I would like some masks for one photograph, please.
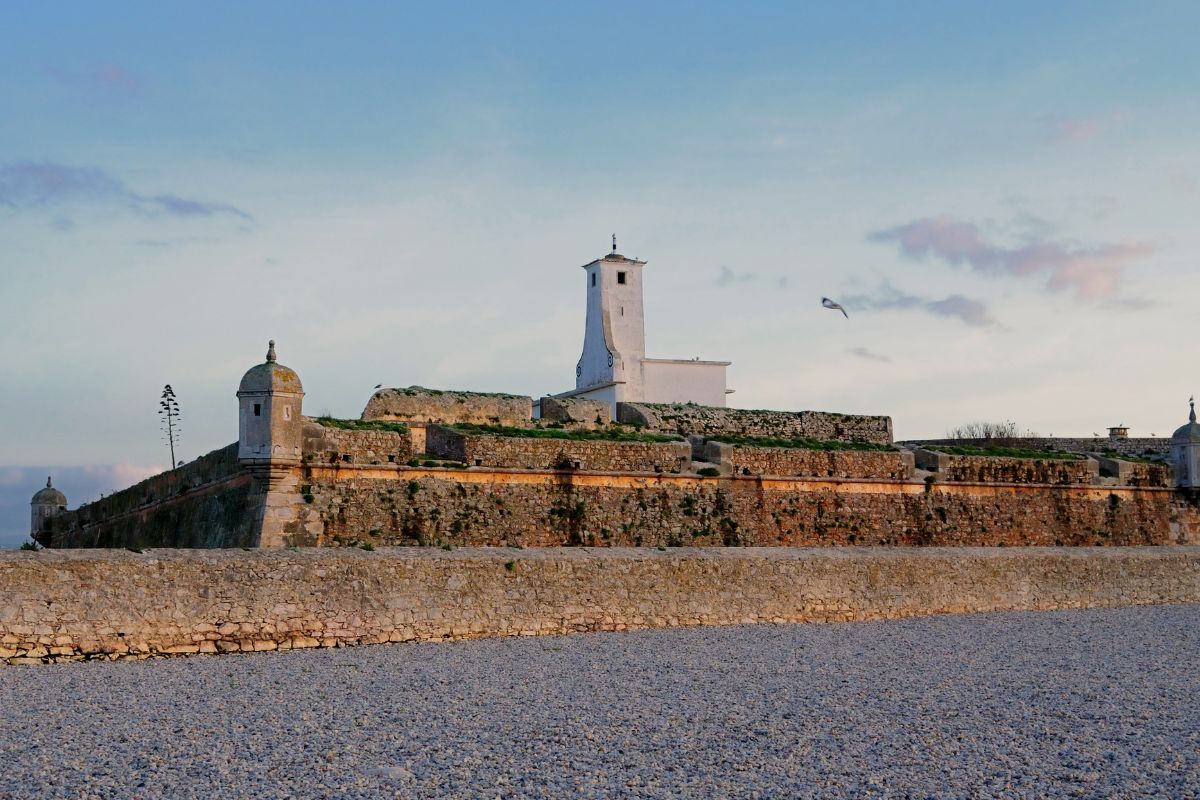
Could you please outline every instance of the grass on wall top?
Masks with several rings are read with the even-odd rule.
[[[997,446],[981,447],[965,445],[936,445],[936,451],[950,455],[999,457],[1021,459],[1079,460],[1085,457],[1080,454],[1059,451],[1039,450]]]
[[[722,434],[713,434],[711,440],[722,443],[747,447],[803,449],[825,451],[894,451],[892,445],[878,444],[860,441],[839,441],[802,438],[757,437]]]
[[[523,428],[463,423],[446,426],[460,432],[514,438],[554,439],[559,440],[658,443],[681,441],[681,436],[650,434],[627,429],[616,425],[592,430],[571,430],[551,428]]]
[[[400,434],[405,434],[409,432],[408,426],[402,423],[373,420],[349,419],[339,419],[328,416],[317,417],[313,420],[324,427],[349,430],[385,431]]]

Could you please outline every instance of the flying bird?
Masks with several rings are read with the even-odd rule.
[[[841,311],[848,320],[848,314],[842,305],[826,297],[822,297],[821,303],[824,308]]]

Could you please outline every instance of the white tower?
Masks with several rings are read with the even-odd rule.
[[[1200,487],[1200,424],[1197,424],[1197,418],[1194,406],[1194,398],[1189,400],[1190,406],[1189,423],[1176,430],[1171,438],[1171,459],[1174,465],[1177,485],[1182,488],[1193,488]]]
[[[614,234],[612,251],[602,258],[584,265],[587,297],[585,337],[583,351],[576,370],[576,391],[589,390],[589,396],[614,402],[626,399],[641,399],[643,392],[642,362],[645,357],[645,341],[642,280],[642,268],[646,262],[628,258],[616,252],[616,238]]]

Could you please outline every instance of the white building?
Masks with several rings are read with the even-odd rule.
[[[726,369],[732,362],[716,361],[647,358],[645,354],[645,331],[643,307],[642,270],[646,262],[628,258],[616,252],[615,236],[613,251],[601,258],[584,265],[587,306],[583,351],[576,369],[576,389],[558,396],[583,398],[608,402],[641,402],[664,403],[690,402],[711,406],[725,406],[725,396],[733,391],[726,388]]]

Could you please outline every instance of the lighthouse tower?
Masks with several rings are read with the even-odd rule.
[[[576,367],[576,388],[557,396],[583,398],[602,401],[615,405],[620,402],[689,403],[723,407],[726,403],[726,369],[731,362],[694,359],[658,359],[646,357],[642,278],[645,262],[618,253],[614,234],[611,252],[585,265],[586,315],[583,351]]]

